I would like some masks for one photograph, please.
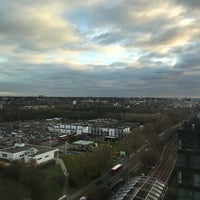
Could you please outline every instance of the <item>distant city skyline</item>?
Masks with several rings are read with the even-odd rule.
[[[188,97],[200,97],[200,1],[194,0],[187,1],[183,0],[113,0],[109,1],[101,0],[89,0],[85,1],[79,0],[47,0],[41,1],[19,0],[15,1],[9,0],[0,0],[0,96],[36,96],[40,95],[49,96],[84,97]]]

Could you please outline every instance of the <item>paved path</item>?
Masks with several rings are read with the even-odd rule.
[[[68,178],[69,175],[66,167],[62,159],[58,158],[55,158],[56,164],[59,164],[60,165],[62,170],[65,177]]]
[[[63,189],[63,193],[61,194],[66,195],[68,196],[68,179],[69,175],[67,169],[63,160],[59,158],[55,158],[56,164],[59,164],[63,172],[64,177],[65,175],[65,180]]]

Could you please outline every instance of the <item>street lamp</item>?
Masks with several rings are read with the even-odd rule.
[[[64,149],[65,149],[64,153],[66,154],[67,150],[67,147],[68,143],[66,141],[65,144]]]
[[[49,145],[51,148],[51,134],[50,132],[49,141]]]

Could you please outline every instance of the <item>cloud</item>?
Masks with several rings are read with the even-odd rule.
[[[54,96],[158,96],[195,95],[200,92],[198,86],[200,82],[199,63],[200,44],[199,1],[158,0],[122,0],[118,1],[90,0],[84,2],[80,0],[73,1],[53,0],[36,1],[22,0],[14,1],[0,0],[1,5],[0,10],[0,95],[36,95],[41,94]]]
[[[188,53],[185,53],[181,54],[179,58],[179,62],[174,66],[177,68],[182,68],[189,71],[193,70],[197,69],[195,70],[200,70],[200,61],[199,54],[200,52],[190,53],[186,52]]]
[[[68,21],[63,19],[59,16],[61,9],[62,11],[61,5],[55,5],[54,3],[45,5],[34,5],[26,3],[22,1],[17,5],[17,2],[13,3],[10,1],[3,1],[2,5],[3,5],[0,9],[0,28],[1,26],[0,38],[5,42],[18,48],[26,49],[31,50],[43,50],[47,49],[58,48],[64,45],[77,42],[80,39],[73,25]]]
[[[94,36],[93,41],[94,41],[101,44],[110,44],[119,43],[119,38],[123,36],[120,35],[120,31],[114,30],[110,31],[105,31],[105,32],[100,34],[96,36]],[[123,40],[121,40],[121,43],[123,43]],[[127,39],[124,39],[124,43],[126,40]]]
[[[189,0],[191,1],[183,0],[173,0],[177,3],[183,5],[187,8],[198,9],[199,11],[200,7],[200,1],[198,0]]]

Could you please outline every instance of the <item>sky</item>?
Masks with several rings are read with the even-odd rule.
[[[83,0],[0,0],[0,96],[35,96],[39,95],[52,96],[134,97],[182,97],[186,96],[196,97],[200,96],[200,0],[194,0]]]

